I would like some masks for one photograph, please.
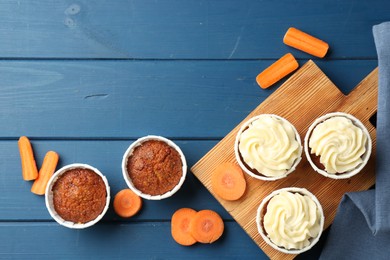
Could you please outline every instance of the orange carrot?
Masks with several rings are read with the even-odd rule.
[[[48,151],[45,156],[40,170],[39,171],[38,177],[34,182],[31,188],[31,192],[36,194],[39,195],[44,195],[45,193],[46,187],[49,180],[55,171],[59,158],[58,154],[57,153],[53,151]]]
[[[116,194],[113,205],[115,211],[117,215],[124,218],[128,218],[133,216],[137,213],[138,213],[142,206],[142,199],[130,189],[123,189]]]
[[[215,212],[211,210],[201,210],[194,215],[190,223],[190,230],[191,234],[198,242],[203,243],[211,243],[215,242],[219,238],[220,238],[223,233],[224,229],[224,224],[222,218]]]
[[[315,56],[318,57],[323,58],[326,54],[329,48],[329,45],[325,42],[308,34],[297,29],[292,27],[290,27],[287,31],[283,39],[283,42],[287,45],[295,48]]]
[[[228,162],[219,165],[214,171],[211,178],[211,183],[212,189],[217,195],[223,199],[231,201],[237,200],[242,197],[246,189],[246,182],[245,178],[241,169],[238,165]]]
[[[21,136],[18,141],[18,145],[21,159],[22,173],[23,179],[27,181],[28,180],[35,180],[38,176],[38,171],[35,160],[31,144],[29,140],[26,136]]]
[[[182,208],[178,210],[172,215],[171,222],[171,234],[174,240],[179,244],[184,246],[188,246],[192,245],[196,243],[196,241],[192,236],[189,229],[189,226],[192,219],[196,214],[197,212],[194,210],[190,208]]]
[[[288,53],[282,57],[267,68],[256,77],[256,80],[258,84],[261,88],[265,89],[269,87],[289,74],[298,68],[298,63],[294,57],[291,53]]]

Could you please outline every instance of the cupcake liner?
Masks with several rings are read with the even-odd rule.
[[[300,136],[294,125],[284,118],[280,116],[273,114],[260,114],[262,115],[255,116],[251,118],[242,125],[236,136],[234,147],[235,155],[237,161],[240,166],[244,171],[246,173],[252,177],[260,180],[267,181],[273,181],[278,180],[284,178],[294,171],[302,158],[302,150],[303,150]],[[255,173],[245,165],[241,159],[240,154],[239,147],[239,143],[241,135],[251,123],[260,118],[266,116],[271,116],[281,120],[291,125],[295,133],[295,137],[299,144],[300,149],[298,158],[296,159],[294,163],[288,171],[282,175],[276,176],[271,176],[259,175]]]
[[[361,121],[349,114],[341,112],[332,112],[334,113],[329,113],[322,116],[316,119],[310,126],[308,130],[304,139],[304,149],[306,157],[311,166],[315,171],[324,176],[334,179],[344,179],[349,178],[357,174],[364,168],[368,161],[370,157],[372,149],[372,141],[370,135],[368,131]],[[359,127],[367,137],[366,151],[362,158],[363,162],[356,168],[352,170],[345,173],[337,174],[331,174],[322,169],[318,168],[312,160],[311,155],[309,149],[310,149],[309,144],[309,140],[313,130],[319,124],[330,118],[334,117],[339,116],[345,117],[351,120],[355,126]]]
[[[321,205],[317,198],[310,192],[307,189],[294,187],[288,187],[277,190],[273,191],[273,192],[264,198],[258,208],[257,213],[256,220],[258,231],[267,244],[273,248],[281,252],[288,254],[299,254],[309,250],[318,242],[322,234],[325,220],[323,210]],[[266,234],[262,224],[264,215],[262,214],[265,206],[267,205],[271,198],[284,191],[288,191],[294,193],[298,193],[302,195],[306,195],[310,197],[316,204],[321,216],[320,223],[320,230],[317,236],[311,239],[310,243],[308,246],[301,249],[288,249],[278,246],[271,241]]]
[[[123,156],[122,163],[122,170],[123,176],[129,188],[139,196],[145,199],[150,200],[159,200],[164,199],[170,197],[178,191],[181,187],[186,177],[187,169],[187,165],[185,157],[183,153],[179,147],[175,143],[168,139],[161,136],[149,135],[138,139],[130,145],[126,151]],[[128,159],[132,154],[135,148],[141,145],[145,142],[150,140],[154,140],[163,141],[178,152],[181,158],[182,164],[182,175],[177,185],[171,190],[163,194],[159,195],[155,195],[145,194],[135,187],[127,171],[127,163]]]
[[[60,224],[68,228],[75,229],[83,229],[92,226],[98,222],[104,216],[107,211],[109,207],[110,201],[110,187],[106,178],[99,170],[87,164],[77,163],[73,163],[75,164],[70,164],[63,167],[55,172],[49,181],[46,189],[45,196],[45,200],[46,206],[50,214],[55,221]],[[53,195],[52,188],[55,183],[60,176],[67,171],[76,168],[80,168],[92,170],[95,173],[101,177],[105,185],[107,195],[106,200],[106,204],[101,214],[97,216],[94,220],[84,223],[76,223],[69,221],[64,220],[55,210],[53,202]]]

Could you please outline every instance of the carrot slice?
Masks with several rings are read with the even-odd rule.
[[[31,192],[38,195],[44,195],[45,193],[46,187],[49,180],[55,171],[59,158],[58,154],[57,153],[53,151],[48,151],[45,156],[40,170],[39,171],[38,177],[34,182],[31,188]]]
[[[197,212],[194,210],[190,208],[182,208],[178,210],[172,215],[171,222],[171,233],[174,240],[179,244],[184,246],[188,246],[192,245],[196,243],[196,241],[192,236],[189,229],[190,222]]]
[[[211,182],[212,190],[220,197],[225,200],[232,201],[237,200],[242,197],[245,192],[246,188],[246,181],[243,173],[240,167],[234,163],[226,162],[227,163],[220,164],[214,171],[211,178]]]
[[[271,86],[275,83],[283,78],[295,70],[299,67],[299,64],[291,53],[287,53],[287,54],[283,56],[259,74],[256,78],[256,80],[258,84],[261,88],[265,89]]]
[[[38,171],[35,160],[31,144],[29,140],[26,136],[21,136],[18,141],[18,145],[21,159],[22,173],[23,179],[27,181],[30,180],[35,180],[38,176]]]
[[[325,42],[306,33],[295,28],[291,27],[287,30],[287,31],[283,39],[283,42],[287,45],[295,48],[315,56],[318,57],[323,58],[326,54],[329,48],[329,44]]]
[[[142,206],[142,199],[130,189],[123,189],[117,193],[114,199],[113,206],[115,211],[117,215],[124,218],[128,218],[133,216],[137,213],[138,213]]]
[[[212,243],[219,239],[223,233],[224,229],[224,224],[222,219],[215,211],[209,210],[201,210],[194,215],[190,223],[190,230],[191,234],[198,242],[203,243]]]

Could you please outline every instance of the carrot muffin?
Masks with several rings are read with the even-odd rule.
[[[53,202],[54,208],[58,215],[61,216],[64,220],[76,223],[85,223],[95,219],[102,213],[106,205],[106,201],[107,193],[105,184],[100,176],[91,170],[83,168],[74,168],[63,173],[56,181],[52,188],[53,196]]]
[[[236,158],[239,164],[243,169],[247,173],[253,177],[264,180],[274,180],[282,178],[286,176],[293,171],[301,159],[302,147],[300,137],[294,126],[285,119],[279,116],[275,115],[262,114],[251,119],[242,126],[236,137],[235,150]]]
[[[328,177],[335,178],[348,178],[358,173],[364,167],[367,162],[371,152],[371,140],[368,131],[360,121],[351,115],[337,112],[328,114],[316,120],[309,129],[305,139],[305,152],[309,162],[316,171]]]
[[[89,227],[97,223],[104,215],[108,210],[110,199],[110,188],[107,179],[98,169],[86,164],[76,163],[67,165],[56,171],[50,179],[46,188],[45,197],[46,206],[50,214],[56,222],[66,227],[74,229],[81,229]]]
[[[156,136],[149,136],[139,139],[131,145],[126,152],[122,163],[123,173],[126,181],[130,188],[140,196],[147,199],[162,199],[161,195],[169,196],[178,190],[184,180],[186,172],[186,165],[184,156],[179,148],[171,140]]]
[[[322,208],[315,196],[305,189],[299,188],[283,188],[272,193],[263,200],[258,210],[257,221],[258,228],[261,235],[266,242],[274,248],[282,252],[287,253],[295,254],[303,252],[309,249],[318,241],[323,229],[324,219]]]

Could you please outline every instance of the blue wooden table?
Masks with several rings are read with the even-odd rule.
[[[301,65],[313,57],[284,45],[281,40],[288,27],[295,26],[330,43],[330,50],[325,59],[313,60],[345,94],[378,65],[372,34],[372,26],[390,19],[390,2],[386,0],[305,1],[205,0],[189,1],[169,0],[73,1],[61,0],[50,1],[6,0],[0,2],[0,199],[0,258],[9,259],[169,259],[176,258],[197,259],[201,258],[264,259],[268,258],[190,172],[181,190],[171,198],[161,201],[145,201],[142,211],[135,218],[123,219],[116,216],[111,206],[103,220],[87,230],[71,230],[60,226],[52,220],[45,206],[44,198],[30,193],[31,182],[22,181],[17,139],[22,135],[30,136],[39,167],[47,150],[56,150],[60,155],[60,166],[76,162],[91,164],[99,169],[106,175],[111,186],[111,195],[126,187],[120,166],[123,153],[134,140],[148,134],[162,135],[173,140],[182,148],[190,167],[196,162],[282,83],[279,83],[267,90],[260,89],[254,80],[258,73],[287,52],[292,52]],[[191,247],[182,247],[174,242],[170,234],[170,217],[180,207],[215,210],[224,218],[226,232],[219,241],[210,245],[198,244]],[[326,234],[319,245],[298,258],[318,257]]]

